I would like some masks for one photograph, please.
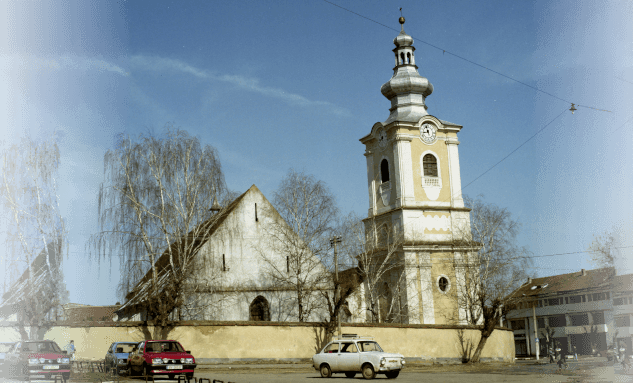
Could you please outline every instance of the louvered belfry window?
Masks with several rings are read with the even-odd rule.
[[[431,154],[426,154],[423,158],[423,166],[424,176],[428,176],[437,177],[438,175],[437,166],[437,162],[436,157]]]

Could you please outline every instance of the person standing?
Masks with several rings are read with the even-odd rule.
[[[574,356],[575,361],[578,361],[577,351],[576,346],[573,346],[573,350]]]
[[[69,356],[70,356],[71,362],[74,362],[75,358],[75,349],[74,340],[70,340],[70,343],[66,346],[66,350]]]

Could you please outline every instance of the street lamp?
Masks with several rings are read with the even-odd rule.
[[[335,236],[330,239],[330,243],[334,250],[335,277],[335,306],[338,301],[339,307],[337,311],[337,318],[338,334],[340,340],[341,334],[340,311],[340,305],[339,298],[340,292],[338,274],[338,267],[337,244],[341,243],[342,239],[341,236]]]

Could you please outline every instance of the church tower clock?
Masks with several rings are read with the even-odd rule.
[[[428,80],[419,74],[412,37],[406,34],[403,27],[404,19],[400,17],[401,31],[394,40],[395,65],[391,79],[381,86],[381,93],[391,102],[390,113],[386,121],[374,123],[370,133],[359,140],[364,144],[367,167],[369,199],[368,218],[364,219],[367,232],[376,221],[387,222],[401,231],[403,240],[398,252],[403,265],[397,278],[392,276],[385,281],[385,286],[398,279],[399,306],[406,309],[405,322],[413,324],[465,324],[465,311],[459,308],[458,302],[463,280],[459,265],[468,250],[457,245],[461,237],[470,231],[469,212],[462,199],[457,135],[463,127],[427,113],[426,98],[432,94],[434,88]]]

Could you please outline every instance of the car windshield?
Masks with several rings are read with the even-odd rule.
[[[380,347],[376,342],[358,342],[359,347],[361,352],[381,352],[383,351]]]
[[[133,350],[137,345],[138,344],[132,343],[118,343],[115,348],[115,352],[127,353],[131,353]],[[122,349],[120,352],[119,349]]]
[[[176,342],[148,342],[146,346],[146,352],[182,352],[184,351],[180,344]]]
[[[61,353],[61,350],[55,342],[24,342],[21,348],[23,352],[28,352],[49,353]]]
[[[0,343],[0,352],[4,353],[9,352],[9,351],[13,346],[15,344],[11,343]]]

